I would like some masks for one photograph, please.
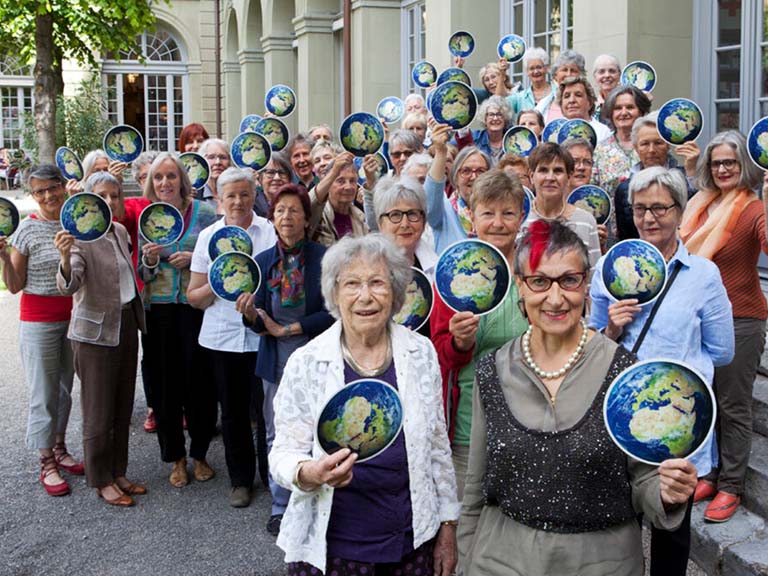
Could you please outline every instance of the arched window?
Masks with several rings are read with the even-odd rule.
[[[20,63],[17,58],[10,55],[0,56],[0,148],[6,148],[17,149],[22,147],[23,118],[25,113],[31,113],[33,105],[32,95],[34,82],[31,67]]]
[[[144,135],[146,150],[175,150],[179,134],[186,121],[185,116],[188,88],[188,74],[184,47],[171,32],[160,28],[153,32],[146,32],[136,39],[145,59],[144,63],[140,62],[138,53],[134,51],[121,51],[119,61],[110,53],[103,63],[103,79],[109,119],[116,124],[128,124],[134,126]]]

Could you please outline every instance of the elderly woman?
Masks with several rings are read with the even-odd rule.
[[[530,171],[527,158],[510,153],[504,155],[496,166],[496,168],[505,172],[509,175],[517,177],[522,185],[530,190],[532,189],[532,183],[530,177]]]
[[[190,152],[198,152],[203,142],[211,138],[203,125],[199,123],[191,123],[184,126],[179,134],[178,149],[181,153]]]
[[[411,276],[409,262],[391,241],[378,233],[363,237],[342,239],[327,251],[322,264],[322,288],[326,304],[337,323],[290,356],[275,401],[275,441],[269,456],[270,466],[277,482],[292,491],[277,543],[285,552],[289,575],[310,574],[313,568],[322,573],[372,574],[383,569],[408,576],[419,573],[449,576],[455,568],[455,526],[458,513],[454,475],[440,401],[440,373],[434,349],[428,340],[390,321],[393,312],[402,306]],[[325,402],[348,383],[363,378],[378,378],[397,388],[403,400],[403,429],[389,448],[364,463],[355,463],[357,455],[346,448],[329,455],[323,453],[315,433],[317,419]]]
[[[265,277],[255,294],[242,294],[235,306],[252,330],[261,334],[260,348],[255,367],[255,375],[261,378],[263,389],[263,405],[267,450],[271,450],[275,436],[273,403],[289,356],[332,325],[333,320],[325,308],[320,286],[321,262],[325,247],[307,239],[307,230],[311,213],[309,196],[303,187],[291,183],[282,187],[272,201],[270,208],[270,217],[277,235],[277,243],[256,256],[256,260]],[[291,492],[276,483],[270,474],[269,485],[272,496],[271,515],[266,526],[269,533],[278,535]]]
[[[487,95],[500,95],[505,98],[513,86],[511,81],[507,75],[504,66],[508,64],[504,58],[496,62],[491,62],[480,68],[479,73],[479,78],[482,86],[487,91]]]
[[[307,190],[311,190],[319,181],[319,178],[313,173],[313,165],[311,157],[311,149],[313,144],[313,140],[303,133],[299,133],[292,136],[286,145],[284,153],[291,165],[292,170],[294,174],[294,182],[303,185]]]
[[[138,330],[144,330],[144,312],[130,256],[128,233],[122,225],[115,221],[106,235],[93,242],[81,242],[65,230],[58,231],[53,241],[60,254],[60,264],[56,279],[59,291],[65,295],[74,295],[74,306],[68,336],[72,343],[75,369],[80,380],[86,479],[89,484],[107,504],[124,507],[135,504],[132,496],[147,494],[146,486],[127,480],[129,429],[133,406],[138,350]],[[113,211],[119,209],[122,198],[122,183],[107,172],[97,172],[85,182],[85,191],[99,195],[107,201]]]
[[[540,142],[545,125],[542,113],[535,109],[530,109],[519,112],[517,119],[516,126],[523,126],[528,128],[534,132]]]
[[[590,293],[592,303],[590,325],[637,355],[640,360],[662,357],[676,358],[696,368],[711,385],[716,367],[728,364],[734,356],[734,338],[731,306],[716,265],[706,259],[690,254],[676,234],[687,202],[686,181],[679,171],[653,166],[640,172],[632,180],[629,197],[640,238],[653,244],[664,256],[667,263],[669,288],[655,306],[638,307],[635,298],[614,302],[601,279],[603,259],[596,266],[596,280],[592,283]],[[690,546],[690,514],[693,501],[689,501],[685,519],[678,530],[668,532],[652,528],[651,575],[685,576]],[[710,437],[708,444],[690,459],[700,476],[709,474],[717,460],[716,449]],[[649,328],[642,339],[641,334],[650,320]],[[693,292],[701,294],[699,298],[690,298]],[[651,321],[652,308],[657,311]]]
[[[558,85],[557,100],[558,104],[561,108],[563,116],[566,120],[580,119],[589,123],[595,131],[598,144],[609,138],[611,134],[610,129],[605,125],[593,118],[596,102],[596,98],[592,87],[585,76],[564,78]]]
[[[597,96],[596,113],[596,117],[600,118],[602,105],[608,100],[608,96],[614,89],[618,87],[621,77],[621,68],[619,60],[615,56],[608,54],[601,54],[596,57],[593,64],[593,78],[598,91]]]
[[[196,199],[210,205],[218,215],[223,213],[218,205],[219,201],[217,182],[218,178],[231,164],[231,159],[229,147],[226,141],[215,138],[205,140],[201,145],[198,152],[205,158],[209,165],[210,173],[208,181],[203,189],[196,192]]]
[[[766,236],[765,206],[768,202],[768,187],[763,180],[763,203],[753,191],[760,184],[761,172],[749,158],[745,137],[737,131],[727,131],[718,134],[709,142],[697,165],[696,176],[699,192],[689,200],[680,229],[681,238],[690,252],[713,261],[718,267],[733,309],[736,350],[732,363],[715,369],[714,387],[718,405],[718,436],[720,468],[697,487],[696,501],[715,496],[704,513],[705,519],[716,522],[726,522],[734,514],[740,503],[751,448],[752,396],[753,385],[765,342],[765,330],[768,307],[760,286],[757,265],[760,252],[768,254],[768,240]]]
[[[314,144],[316,144],[321,141],[332,143],[334,139],[334,136],[330,126],[327,124],[323,123],[310,127],[308,135]]]
[[[503,142],[504,136],[507,129],[512,126],[514,116],[511,108],[507,101],[501,96],[491,96],[481,104],[477,116],[483,127],[481,130],[471,130],[467,129],[458,133],[456,137],[456,144],[460,150],[464,147],[473,145],[492,159],[492,166],[505,154]]]
[[[559,53],[552,66],[552,77],[555,87],[559,87],[560,84],[565,78],[583,76],[585,73],[585,61],[584,56],[572,49],[568,49]],[[537,103],[536,108],[543,116],[546,124],[555,119],[563,117],[563,113],[559,104],[558,95],[558,89],[554,89],[549,95],[544,97]]]
[[[401,129],[393,132],[389,137],[385,154],[388,155],[391,166],[392,165],[395,175],[399,176],[407,161],[411,156],[422,151],[423,139],[420,139],[417,134],[408,130]]]
[[[528,324],[518,308],[518,291],[513,285],[502,304],[487,315],[478,316],[470,312],[455,312],[437,298],[431,318],[432,339],[438,354],[442,375],[446,418],[449,426],[453,461],[456,472],[459,498],[463,495],[465,477],[468,463],[470,434],[472,423],[472,389],[474,385],[476,362],[484,355],[523,333]],[[472,219],[478,238],[491,244],[500,250],[511,266],[515,248],[515,241],[523,219],[523,191],[518,180],[499,170],[494,170],[479,177],[475,183],[471,199]]]
[[[355,205],[358,189],[358,170],[352,159],[351,153],[343,153],[334,160],[322,182],[310,191],[312,214],[309,224],[309,238],[327,247],[346,235],[360,236],[366,233],[365,212]]]
[[[273,245],[276,239],[273,228],[266,219],[256,215],[252,208],[255,194],[254,184],[249,175],[237,168],[232,167],[224,171],[218,179],[219,203],[224,211],[224,217],[201,231],[195,246],[190,267],[190,279],[187,290],[187,299],[191,306],[204,312],[198,340],[199,345],[207,350],[213,369],[213,376],[221,409],[222,434],[230,483],[229,504],[237,508],[247,507],[250,503],[252,486],[255,475],[255,455],[250,420],[251,391],[255,386],[255,367],[260,338],[244,326],[234,303],[218,298],[208,284],[208,271],[212,262],[209,252],[209,242],[214,233],[225,226],[236,226],[245,230],[253,242],[254,253],[258,253]]]
[[[637,514],[642,512],[653,525],[667,529],[678,527],[696,483],[696,468],[684,459],[665,460],[658,468],[630,459],[613,443],[603,423],[602,400],[614,377],[634,362],[633,356],[607,337],[588,329],[582,317],[587,301],[588,254],[582,242],[570,229],[558,222],[535,222],[519,243],[515,256],[515,279],[530,325],[525,333],[479,361],[474,391],[470,458],[459,529],[460,564],[466,574],[502,575],[557,574],[643,576],[643,551]]]
[[[556,86],[546,79],[549,69],[549,56],[544,49],[537,47],[531,47],[524,52],[522,63],[530,84],[525,90],[519,91],[507,96],[507,100],[511,107],[514,114],[534,109],[539,102],[554,93]],[[505,59],[501,65],[506,74],[509,64]]]
[[[633,125],[639,117],[644,116],[650,111],[651,103],[647,96],[634,86],[624,85],[613,90],[606,99],[601,112],[601,121],[614,132],[605,140],[598,144],[594,156],[595,163],[592,178],[594,183],[607,191],[609,195],[613,196],[616,188],[621,181],[628,179],[631,168],[639,159],[632,143],[631,134]]]
[[[70,195],[83,191],[84,184],[93,173],[107,171],[114,176],[122,181],[122,173],[128,168],[128,164],[122,162],[110,160],[105,151],[101,149],[96,149],[88,152],[82,161],[83,177],[81,181],[73,180],[66,181],[66,189]]]
[[[568,152],[574,160],[574,169],[569,179],[568,192],[580,186],[591,184],[594,164],[594,150],[591,144],[588,140],[581,138],[574,138],[565,141],[561,147],[563,151]]]
[[[420,148],[423,148],[425,139],[427,134],[427,118],[426,114],[420,114],[412,113],[405,116],[402,121],[402,129],[410,131],[416,134],[421,141]]]
[[[284,186],[292,182],[294,177],[290,163],[282,153],[278,152],[273,152],[267,165],[264,169],[259,172],[257,176],[259,185],[256,190],[256,195],[253,207],[257,215],[265,219],[269,212],[269,208],[277,193]]]
[[[216,422],[216,393],[212,379],[210,361],[205,350],[197,343],[204,313],[189,305],[186,294],[190,279],[190,266],[196,242],[201,231],[218,220],[211,205],[194,198],[190,182],[183,165],[175,154],[163,152],[152,162],[144,195],[152,202],[166,202],[177,208],[185,219],[181,238],[174,244],[164,246],[149,242],[141,242],[142,255],[138,270],[145,284],[143,296],[146,313],[147,332],[142,341],[144,372],[149,378],[162,461],[174,463],[169,480],[174,487],[184,487],[188,482],[186,450],[182,420],[185,415],[191,441],[189,453],[195,461],[193,474],[196,480],[203,481],[213,478],[214,472],[205,460]]]
[[[29,409],[26,438],[27,448],[39,450],[41,468],[39,479],[46,492],[52,496],[61,496],[70,493],[70,486],[61,475],[60,470],[79,475],[84,474],[84,467],[69,454],[64,440],[71,408],[71,394],[74,372],[71,346],[67,339],[73,298],[59,294],[56,283],[59,255],[53,242],[56,234],[61,230],[60,213],[66,197],[64,177],[56,166],[44,164],[34,167],[30,170],[28,183],[30,194],[38,205],[38,209],[20,222],[8,249],[8,239],[0,234],[0,259],[3,281],[12,295],[21,291],[19,342],[21,357],[28,385]]]
[[[342,151],[342,149],[329,141],[320,140],[313,145],[311,152],[311,157],[314,173],[320,179],[324,178],[330,165],[333,161]]]
[[[424,98],[420,94],[412,93],[407,95],[404,101],[405,111],[406,114],[416,113],[419,114],[426,114],[427,111]]]

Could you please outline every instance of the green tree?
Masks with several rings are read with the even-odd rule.
[[[1,0],[0,5],[0,46],[28,61],[35,57],[34,72],[34,115],[39,161],[53,162],[56,146],[56,107],[64,88],[62,65],[64,59],[72,58],[93,68],[98,67],[97,54],[111,53],[118,57],[121,50],[139,49],[136,43],[137,36],[153,27],[155,20],[151,5],[163,1],[170,4],[169,0]]]

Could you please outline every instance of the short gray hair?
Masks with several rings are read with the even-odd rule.
[[[456,187],[458,172],[469,157],[475,154],[479,154],[484,160],[489,171],[493,166],[491,159],[487,154],[475,146],[467,146],[462,148],[456,156],[452,165],[450,173],[450,180]]]
[[[418,182],[411,178],[404,178],[396,179],[390,176],[379,179],[374,190],[374,213],[377,220],[385,213],[396,205],[401,202],[416,204],[426,217],[426,194],[423,188]]]
[[[222,194],[225,187],[230,184],[240,182],[246,182],[248,183],[251,194],[255,194],[255,183],[253,177],[241,169],[233,166],[224,170],[219,177],[217,181],[217,189],[220,195]]]
[[[552,75],[555,75],[559,67],[569,64],[576,64],[580,69],[582,74],[586,74],[585,65],[585,59],[583,55],[572,49],[567,49],[569,50],[562,51],[556,58],[552,66]]]
[[[389,148],[391,149],[396,145],[401,144],[414,151],[418,150],[422,147],[423,141],[412,131],[404,129],[398,129],[391,133],[389,139]]]
[[[411,100],[415,99],[420,101],[422,105],[425,105],[425,102],[424,97],[417,93],[409,93],[405,98],[403,103],[407,106],[408,101]]]
[[[607,59],[611,61],[618,69],[621,73],[621,67],[619,59],[615,55],[609,54],[599,54],[595,59],[593,63],[593,77],[597,68],[598,61],[602,59]]]
[[[658,111],[655,111],[638,118],[634,123],[631,130],[631,140],[633,147],[636,147],[639,132],[642,128],[649,127],[657,128]]]
[[[369,262],[383,261],[389,272],[392,289],[392,314],[396,314],[401,309],[404,302],[406,289],[412,279],[411,265],[404,253],[392,240],[382,233],[373,233],[359,237],[345,236],[327,250],[322,260],[321,288],[326,307],[331,315],[337,319],[341,318],[337,300],[337,280],[340,275],[354,260],[362,258]]]
[[[31,188],[31,179],[55,181],[65,185],[67,181],[56,164],[39,164],[31,168],[25,180],[28,188]]]
[[[483,101],[478,110],[477,117],[480,123],[486,128],[486,118],[489,108],[497,108],[503,115],[505,123],[505,129],[512,124],[514,116],[512,109],[505,97],[493,95]]]
[[[82,162],[83,171],[84,179],[88,179],[89,176],[93,173],[93,169],[96,162],[101,159],[106,159],[109,163],[109,158],[104,150],[100,149],[96,149],[87,153]]]
[[[229,149],[229,144],[225,140],[216,138],[209,138],[202,143],[198,151],[199,155],[205,156],[211,146],[218,146],[224,149],[231,162],[231,157]]]
[[[93,193],[93,189],[100,184],[109,184],[117,187],[120,196],[122,199],[123,191],[121,181],[116,178],[110,173],[105,171],[101,171],[93,174],[85,181],[83,191],[87,193]]]
[[[527,49],[524,54],[522,60],[524,68],[527,68],[528,63],[532,60],[540,60],[545,66],[549,66],[550,61],[549,56],[545,50],[539,47],[534,46]]]
[[[415,154],[409,157],[404,166],[403,171],[405,174],[412,168],[421,166],[425,166],[428,168],[431,166],[433,159],[428,153],[424,152],[424,153]]]
[[[132,172],[135,180],[137,175],[143,167],[151,164],[160,152],[156,151],[144,151],[132,162],[131,167]]]
[[[747,143],[744,135],[735,130],[728,130],[717,134],[712,138],[699,158],[696,168],[695,178],[698,189],[717,190],[710,168],[711,155],[714,148],[721,145],[728,145],[733,149],[741,168],[741,173],[738,186],[752,190],[759,186],[763,179],[763,171],[752,162],[747,150]]]
[[[560,147],[565,151],[570,153],[570,149],[575,147],[580,146],[587,148],[594,157],[594,149],[590,141],[583,138],[579,137],[566,140]]]
[[[675,169],[669,169],[659,166],[644,169],[634,175],[629,182],[628,197],[629,204],[632,204],[636,193],[643,191],[652,186],[657,185],[666,189],[669,193],[675,203],[680,207],[681,213],[685,210],[688,198],[687,189],[687,184],[685,178],[679,170]]]

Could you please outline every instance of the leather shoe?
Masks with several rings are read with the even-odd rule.
[[[146,433],[155,433],[157,430],[157,426],[155,416],[153,411],[148,411],[147,415],[143,424],[143,428]]]
[[[53,449],[54,454],[57,467],[62,470],[74,475],[85,475],[85,469],[83,463],[75,460],[73,464],[66,464],[62,461],[68,457],[74,459],[68,452],[66,445],[62,442],[55,445]]]
[[[251,491],[248,487],[242,486],[232,487],[229,497],[229,505],[236,508],[241,508],[248,507],[251,501]]]
[[[215,476],[215,472],[205,460],[194,460],[193,475],[196,481],[203,482],[207,481],[211,479]]]
[[[122,492],[131,496],[146,495],[148,491],[145,485],[138,483],[134,483],[129,481],[125,486],[120,486],[118,483],[118,486]]]
[[[107,504],[120,507],[132,507],[135,503],[133,499],[130,495],[123,493],[117,486],[113,484],[113,488],[118,492],[118,496],[110,499],[103,495],[101,489],[96,489],[98,496],[104,500]]]
[[[170,483],[175,487],[179,488],[187,485],[189,480],[187,470],[187,462],[186,458],[181,458],[174,463],[169,479]]]
[[[40,460],[41,466],[40,481],[48,495],[56,497],[66,495],[70,493],[70,485],[64,480],[58,484],[50,484],[46,482],[46,478],[58,472],[54,455],[48,456],[41,456]]]
[[[717,493],[716,486],[711,482],[704,480],[698,480],[694,493],[693,502],[695,504],[701,501],[712,499]]]
[[[707,507],[704,514],[705,520],[712,522],[725,522],[729,520],[737,510],[741,500],[740,496],[727,493],[728,492],[719,491],[711,503]]]

